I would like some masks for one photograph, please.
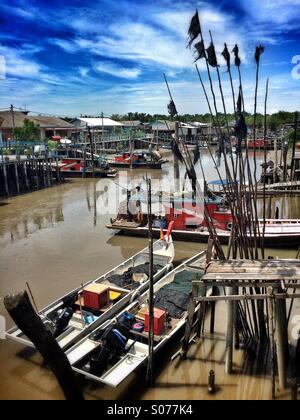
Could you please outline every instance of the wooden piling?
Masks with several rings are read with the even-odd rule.
[[[20,194],[20,189],[19,178],[18,169],[18,165],[16,162],[14,165],[15,175],[16,181],[17,193]]]
[[[284,317],[283,309],[282,306],[282,302],[279,302],[277,298],[274,305],[275,313],[275,326],[276,348],[277,360],[279,380],[279,385],[281,390],[285,390],[287,386],[287,379],[286,356],[286,333],[287,327],[286,316]]]
[[[226,345],[226,353],[225,372],[228,374],[232,374],[233,356],[234,332],[234,303],[233,301],[229,301],[228,303],[227,301],[227,324]],[[234,293],[234,289],[232,288],[228,288],[228,295],[233,295]]]
[[[9,193],[8,179],[7,176],[7,170],[6,163],[3,163],[3,173],[4,177],[5,189],[7,196],[11,195]]]
[[[267,290],[268,296],[269,296],[268,301],[268,311],[269,335],[270,339],[271,355],[271,367],[272,389],[272,399],[276,399],[276,394],[275,373],[275,351],[276,353],[275,346],[275,337],[274,316],[274,305],[273,288],[269,287]]]
[[[27,168],[27,164],[25,161],[23,164],[24,171],[25,181],[26,187],[29,191],[30,187],[28,177]]]

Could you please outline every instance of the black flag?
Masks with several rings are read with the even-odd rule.
[[[258,64],[260,60],[260,56],[262,55],[264,51],[264,47],[260,45],[261,46],[256,47],[255,56],[255,60],[257,64]]]
[[[172,99],[168,105],[168,111],[170,115],[173,118],[176,114],[177,116],[177,110],[175,104],[173,100]]]
[[[195,62],[199,60],[199,59],[206,58],[205,49],[203,41],[201,41],[194,45],[194,47],[197,55],[195,61]]]
[[[236,44],[233,50],[231,51],[234,53],[235,57],[235,64],[238,68],[239,66],[240,68],[241,62],[239,55],[239,48],[237,44]]]
[[[239,94],[237,102],[237,112],[239,115],[242,111],[242,98],[241,89],[240,87]]]
[[[201,31],[200,22],[199,20],[198,9],[195,14],[191,20],[190,26],[188,32],[189,39],[188,40],[188,47],[191,48],[191,46],[194,40],[200,35]]]
[[[172,139],[171,142],[171,146],[173,154],[182,164],[183,161],[183,157],[181,152],[176,141],[174,140],[176,139]]]
[[[226,42],[224,45],[224,49],[222,53],[223,56],[226,62],[228,69],[230,68],[230,55],[229,51],[227,47],[227,46]]]
[[[200,149],[198,143],[196,147],[196,148],[193,153],[194,154],[194,158],[193,163],[195,165],[197,164],[200,158]]]
[[[197,183],[197,177],[194,166],[191,166],[189,169],[188,167],[186,172],[191,182],[194,193],[196,193]]]
[[[209,64],[213,67],[218,67],[217,59],[214,45],[212,42],[209,47],[209,48],[206,49],[207,53],[207,57]]]
[[[239,118],[234,129],[234,134],[238,141],[237,142],[237,150],[236,148],[237,153],[241,153],[241,150],[242,140],[246,139],[247,135],[247,127],[245,119],[243,114],[241,113]]]

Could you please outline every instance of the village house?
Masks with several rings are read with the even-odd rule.
[[[78,131],[82,132],[87,134],[88,130],[88,126],[94,134],[103,135],[108,136],[115,133],[123,129],[123,123],[115,121],[109,118],[102,117],[94,118],[89,118],[81,117],[73,120],[72,123]]]
[[[13,132],[14,128],[19,128],[23,127],[25,119],[32,121],[40,127],[41,139],[42,140],[55,136],[66,137],[70,137],[76,130],[73,125],[60,118],[53,116],[32,116],[26,111],[0,111],[0,141],[6,141],[13,138]]]

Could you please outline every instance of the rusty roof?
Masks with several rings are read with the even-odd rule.
[[[11,129],[15,123],[15,127],[22,127],[25,119],[32,121],[36,124],[40,125],[41,128],[73,128],[73,125],[60,118],[53,116],[31,116],[26,112],[14,111],[13,116],[10,111],[2,111],[0,114],[0,128],[5,129]],[[14,124],[13,123],[13,117],[14,115]]]

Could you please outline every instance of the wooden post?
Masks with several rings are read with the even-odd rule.
[[[62,350],[50,331],[47,330],[41,319],[36,313],[33,308],[28,295],[27,292],[6,296],[4,300],[5,307],[16,324],[22,331],[32,342],[41,354],[55,375],[64,393],[67,400],[78,401],[85,400],[77,383],[76,377],[65,354]]]
[[[27,168],[27,162],[24,162],[23,165],[25,178],[26,188],[29,190],[30,189],[28,177]]]
[[[274,316],[274,309],[273,294],[273,290],[270,286],[267,290],[268,296],[269,294],[268,305],[268,315],[269,315],[268,319],[269,325],[270,343],[271,353],[271,365],[272,385],[272,398],[275,399],[276,397],[275,375],[275,337]]]
[[[20,194],[20,189],[19,178],[18,169],[18,165],[16,162],[14,165],[15,173],[16,183],[17,189],[17,193]]]
[[[281,390],[285,390],[287,386],[286,360],[286,351],[285,332],[286,328],[287,330],[286,315],[284,318],[281,302],[280,303],[277,298],[275,301],[275,332],[276,340],[277,360],[279,379],[279,383]]]
[[[10,195],[9,192],[8,180],[7,175],[7,171],[6,164],[7,163],[3,162],[3,170],[4,178],[5,186],[5,190],[8,197]]]
[[[298,116],[299,116],[298,112],[295,112],[294,125],[294,132],[293,145],[292,154],[292,158],[291,165],[292,163],[291,177],[291,181],[295,180],[294,179],[295,171],[295,158],[296,146],[297,138],[298,120]]]
[[[58,183],[62,182],[61,181],[60,171],[58,162],[58,158],[56,155],[55,159],[56,163],[56,178]]]
[[[228,375],[232,373],[233,355],[234,333],[234,308],[233,301],[229,301],[228,303],[227,301],[227,325],[226,346],[226,354],[225,371]],[[234,291],[233,288],[228,288],[228,295],[232,295]]]
[[[278,158],[277,142],[277,138],[275,138],[274,141],[274,146],[275,160],[274,164],[273,179],[273,183],[275,184],[277,180],[277,174]]]
[[[39,178],[38,167],[38,163],[35,157],[34,159],[34,171],[36,179],[36,188],[39,189]]]

